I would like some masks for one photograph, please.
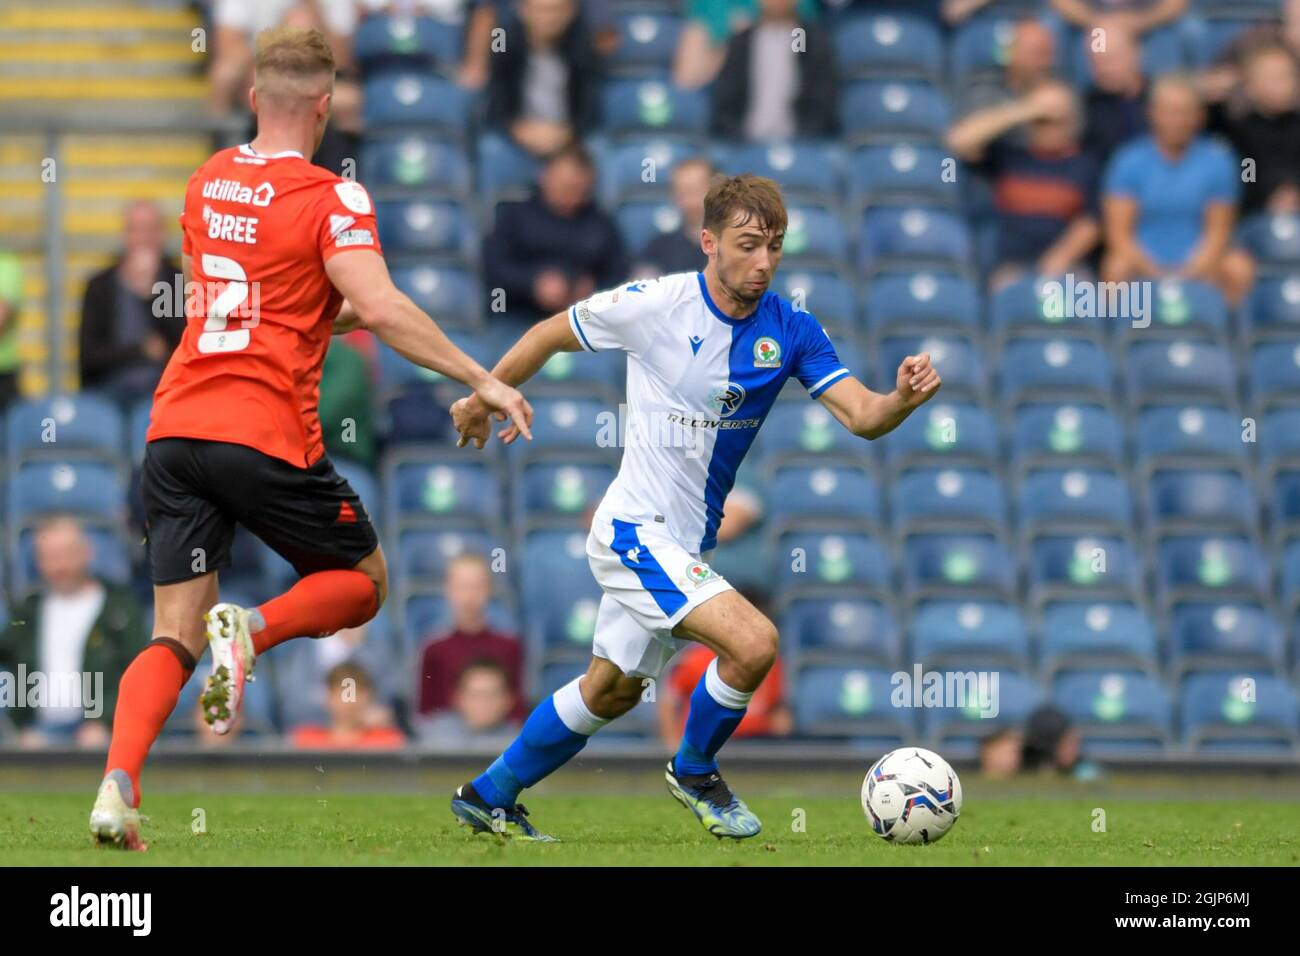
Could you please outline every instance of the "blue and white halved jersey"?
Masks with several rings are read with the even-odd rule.
[[[793,374],[814,398],[849,373],[839,360],[826,333],[810,313],[796,310],[777,294],[767,291],[750,317],[736,320],[720,311],[709,296],[702,273],[680,273],[653,280],[640,280],[597,294],[569,308],[569,320],[576,337],[588,351],[619,349],[627,352],[627,404],[619,413],[624,451],[620,469],[598,508],[599,515],[642,524],[658,523],[690,553],[701,554],[714,548],[724,502],[739,466],[787,379]]]

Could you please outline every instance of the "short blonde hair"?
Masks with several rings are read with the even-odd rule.
[[[263,31],[257,35],[254,69],[256,89],[259,97],[273,99],[280,105],[292,105],[298,99],[318,96],[332,89],[336,67],[333,52],[323,32],[316,28],[306,29],[279,27]]]

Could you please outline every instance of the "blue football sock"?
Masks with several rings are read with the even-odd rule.
[[[678,775],[705,775],[717,772],[716,755],[743,719],[752,692],[740,692],[723,683],[717,673],[716,658],[701,678],[692,694],[682,742],[674,760],[674,769]]]
[[[521,791],[535,784],[565,764],[585,746],[591,733],[609,721],[591,715],[583,702],[578,688],[580,679],[576,679],[536,707],[526,721],[519,735],[499,758],[482,774],[471,782],[475,791],[492,807],[512,808]]]

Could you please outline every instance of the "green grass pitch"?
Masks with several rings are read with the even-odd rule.
[[[161,769],[145,773],[148,853],[129,853],[92,847],[85,825],[96,782],[93,770],[0,770],[0,857],[6,865],[724,865],[728,866],[1121,865],[1297,865],[1300,861],[1300,780],[1215,773],[1215,787],[1200,785],[1195,775],[1161,778],[1112,776],[1090,784],[1036,778],[1015,784],[993,783],[967,773],[963,816],[943,841],[929,847],[889,845],[869,832],[858,802],[859,774],[732,770],[727,777],[765,823],[761,835],[739,843],[714,840],[666,791],[658,773],[650,769],[567,769],[524,798],[538,826],[563,841],[557,845],[501,844],[492,835],[473,836],[456,825],[447,808],[450,791],[469,773],[415,769],[377,773],[319,768],[258,770],[252,760],[246,769]],[[1105,832],[1093,829],[1103,810]]]

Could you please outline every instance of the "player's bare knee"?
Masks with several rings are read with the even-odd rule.
[[[750,626],[748,635],[739,645],[735,662],[742,672],[756,684],[768,673],[776,662],[778,650],[778,632],[774,624],[764,616],[759,615]]]

